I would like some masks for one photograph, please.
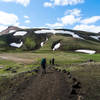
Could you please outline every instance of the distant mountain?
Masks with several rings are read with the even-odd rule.
[[[51,48],[55,46],[53,45],[59,42],[57,41],[59,41],[61,45],[57,50],[66,51],[74,51],[79,49],[83,49],[94,50],[98,52],[100,52],[100,34],[89,32],[80,31],[67,29],[53,29],[53,30],[45,28],[40,28],[26,29],[22,29],[17,27],[11,26],[4,30],[3,33],[4,31],[3,35],[0,36],[0,51],[18,51],[23,51],[38,50],[45,51],[49,50],[50,51],[54,48]]]
[[[22,29],[15,26],[9,26],[8,28],[0,32],[0,35],[4,34],[8,34],[10,31],[14,30],[18,31],[16,30],[20,30]]]
[[[0,38],[0,51],[5,51],[14,50],[21,51],[25,50],[23,51],[29,50],[27,51],[32,50],[34,50],[40,48],[40,46],[41,42],[45,41],[47,37],[48,38],[52,35],[50,34],[35,34],[35,31],[40,30],[42,30],[37,28],[33,29],[23,29],[16,27],[11,26],[9,27],[5,30],[3,32],[5,33],[1,35]]]

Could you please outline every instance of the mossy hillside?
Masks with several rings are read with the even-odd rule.
[[[25,64],[20,62],[19,63],[14,61],[8,60],[0,60],[0,67],[2,67],[0,70],[0,77],[5,77],[3,76],[8,77],[12,77],[18,74],[23,72],[32,71],[33,69],[37,69],[38,66],[39,68],[39,64],[36,63],[32,64],[34,63],[29,64]]]
[[[62,29],[61,30],[65,31],[69,31],[73,32],[83,38],[85,39],[80,39],[74,38],[70,35],[66,34],[61,34],[63,33],[56,34],[54,35],[49,33],[45,34],[35,34],[35,31],[38,30],[42,30],[37,28],[37,29],[23,29],[19,31],[27,31],[27,33],[29,33],[24,36],[13,36],[14,33],[4,35],[0,36],[0,51],[12,51],[12,52],[16,51],[20,52],[21,51],[28,51],[35,50],[39,49],[43,51],[44,49],[44,51],[48,50],[52,50],[51,49],[52,44],[56,41],[61,40],[61,45],[60,50],[65,51],[72,51],[78,49],[92,49],[98,51],[96,52],[100,52],[100,46],[99,48],[100,42],[100,41],[92,38],[90,37],[91,35],[94,36],[99,36],[99,34],[92,33],[90,32],[78,31],[74,30]],[[23,46],[20,48],[11,47],[10,44],[11,43],[15,42],[16,43],[20,43],[20,41],[23,41]],[[40,45],[40,44],[42,44],[40,43],[46,40],[46,37],[50,38],[48,39],[50,40],[46,42],[44,47],[42,49]],[[57,29],[55,30],[59,30],[61,29]]]
[[[36,34],[35,35],[34,30],[30,29],[31,30],[24,29],[19,31],[25,31],[28,33],[24,36],[13,36],[14,33],[2,35],[0,37],[0,50],[3,51],[12,51],[10,50],[15,51],[27,51],[34,50],[40,48],[40,43],[46,40],[46,37],[48,37],[49,39],[50,35],[48,34]],[[20,48],[11,47],[10,44],[13,43],[20,43],[20,41],[23,41],[23,46]]]
[[[73,51],[73,52],[78,49],[83,49],[96,50],[98,52],[100,52],[100,45],[99,47],[100,43],[100,42],[98,42],[90,40],[83,40],[75,38],[73,38],[69,36],[64,36],[60,34],[56,34],[58,35],[52,35],[50,39],[49,37],[49,39],[44,45],[44,46],[39,49],[41,52],[47,52],[45,51],[50,52],[52,51],[52,47],[51,49],[53,43],[59,40],[61,40],[61,47],[57,50],[68,52],[69,50],[69,52]]]

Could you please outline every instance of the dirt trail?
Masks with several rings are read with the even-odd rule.
[[[23,83],[23,85],[26,84],[24,88],[21,88],[20,86],[20,90],[18,89],[15,94],[11,97],[10,96],[9,100],[78,100],[76,99],[77,97],[75,96],[71,98],[70,97],[69,98],[71,89],[71,85],[69,81],[69,80],[64,73],[58,72],[50,68],[50,69],[47,70],[47,74],[43,75],[40,74],[40,73],[35,77],[31,78],[27,84],[25,83]]]

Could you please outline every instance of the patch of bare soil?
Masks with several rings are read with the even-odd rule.
[[[67,79],[64,73],[55,71],[54,69],[50,68],[48,68],[47,73],[48,74],[41,75],[41,72],[39,72],[37,76],[34,77],[33,75],[30,79],[27,80],[29,81],[24,81],[22,84],[15,88],[17,89],[13,91],[11,96],[5,100],[77,100],[77,96],[71,97],[70,98],[71,87],[72,83],[71,85],[68,78]]]
[[[5,60],[9,60],[17,62],[19,62],[23,63],[28,64],[33,62],[34,61],[30,59],[20,58],[12,56],[6,56],[2,55],[4,56],[0,55],[0,58]]]

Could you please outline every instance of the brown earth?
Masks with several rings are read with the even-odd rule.
[[[33,60],[31,59],[21,58],[13,56],[4,56],[0,55],[0,58],[4,60],[10,60],[16,62],[27,64],[29,64],[33,62]]]
[[[22,29],[15,26],[10,26],[4,30],[0,32],[0,35],[4,34],[8,34],[10,30],[17,30],[15,31],[20,30]]]
[[[47,74],[41,75],[41,70],[36,76],[32,76],[32,77],[27,80],[29,81],[24,81],[22,84],[15,88],[17,89],[13,91],[11,96],[5,100],[77,100],[77,96],[72,96],[70,95],[71,89],[72,84],[71,84],[70,80],[72,79],[68,79],[67,75],[61,72],[58,72],[56,71],[52,68],[48,68],[47,70]]]

